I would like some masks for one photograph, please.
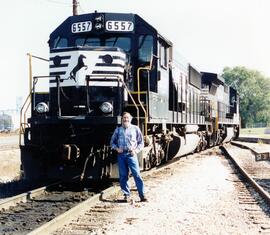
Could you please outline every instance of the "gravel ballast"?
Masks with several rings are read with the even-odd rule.
[[[119,194],[100,202],[96,207],[98,209],[89,208],[88,212],[73,220],[62,229],[58,230],[56,234],[141,234],[260,234],[261,229],[249,219],[248,215],[239,202],[238,196],[239,192],[235,184],[239,184],[238,177],[229,165],[228,161],[220,154],[218,149],[209,150],[201,154],[195,154],[187,158],[183,158],[179,161],[150,176],[145,177],[145,183],[149,202],[139,202],[136,190],[133,191],[132,200],[128,203],[121,203],[122,194]],[[133,178],[129,180],[133,183]],[[102,211],[98,213],[95,211]]]

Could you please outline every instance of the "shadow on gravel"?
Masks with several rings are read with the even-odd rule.
[[[22,180],[18,179],[7,183],[1,183],[0,186],[0,198],[5,198],[17,195],[34,189],[41,186],[43,182],[35,182],[35,183],[24,180]]]
[[[128,201],[123,199],[101,199],[102,202],[114,203],[118,203],[116,204],[121,203],[128,203]]]
[[[91,192],[98,193],[111,186],[112,184],[111,182],[107,182],[93,181],[82,181],[74,180],[76,181],[63,182],[53,185],[46,189],[48,192],[53,191],[65,192],[63,191],[81,192],[86,191]],[[5,183],[0,183],[0,199],[1,199],[14,196],[23,193],[27,192],[34,189],[55,183],[55,181],[50,182],[48,181],[44,181],[32,182],[25,180],[20,179]]]
[[[264,188],[264,190],[268,192],[269,194],[270,192],[270,179],[260,179],[254,178],[254,179],[260,186]]]
[[[127,203],[128,201],[127,200],[122,198],[123,199],[103,199],[102,197],[101,201],[103,202],[114,203]]]

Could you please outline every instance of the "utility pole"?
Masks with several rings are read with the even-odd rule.
[[[78,15],[78,11],[77,8],[79,4],[77,0],[73,0],[73,16]]]

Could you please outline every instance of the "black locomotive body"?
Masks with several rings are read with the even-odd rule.
[[[33,78],[33,87],[31,91],[31,115],[26,124],[21,127],[25,139],[21,145],[21,157],[24,176],[29,179],[54,179],[71,178],[78,175],[82,178],[97,179],[117,177],[118,173],[115,154],[110,148],[109,144],[112,133],[116,126],[121,124],[121,115],[123,111],[128,111],[134,116],[134,121],[142,130],[145,141],[145,147],[138,155],[140,165],[142,169],[148,169],[176,156],[180,156],[228,141],[237,136],[239,132],[239,98],[236,91],[224,83],[223,79],[216,74],[198,71],[188,63],[177,61],[174,57],[174,48],[172,43],[158,33],[156,29],[135,14],[95,13],[69,17],[51,33],[49,41],[50,53],[49,65],[50,69],[49,76],[37,76]],[[38,93],[34,87],[42,79],[49,79],[49,93]]]

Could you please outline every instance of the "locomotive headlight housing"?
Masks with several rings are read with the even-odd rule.
[[[113,110],[113,105],[109,102],[104,102],[100,107],[101,111],[104,113],[111,113]]]
[[[102,59],[104,63],[108,64],[112,64],[113,60],[113,57],[111,55],[107,54],[103,56]]]
[[[103,15],[100,15],[98,16],[95,17],[95,22],[103,22]]]
[[[97,31],[98,31],[104,28],[104,17],[101,13],[100,15],[96,15],[95,19],[94,17],[95,25],[96,26],[94,26]]]
[[[35,108],[36,112],[40,114],[45,113],[49,111],[48,105],[46,103],[42,102],[41,102],[37,104]]]

